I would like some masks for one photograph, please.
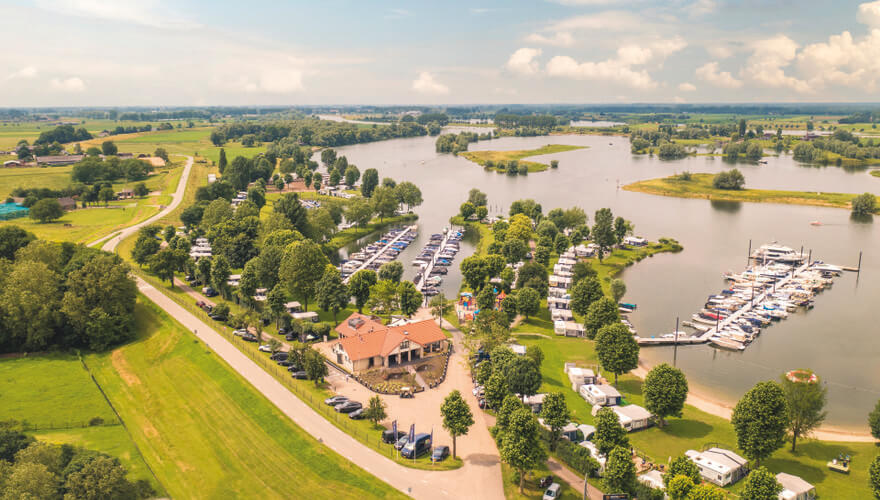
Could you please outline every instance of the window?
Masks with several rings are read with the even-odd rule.
[[[399,347],[399,348],[401,351],[409,348],[410,344],[411,343],[407,340],[403,340],[405,341],[402,341]]]

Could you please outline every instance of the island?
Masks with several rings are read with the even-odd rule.
[[[521,161],[525,158],[542,155],[565,152],[579,149],[583,149],[587,146],[580,146],[553,144],[543,146],[539,148],[530,150],[492,151],[470,151],[458,153],[459,155],[488,169],[501,173],[508,172],[508,167],[511,162],[517,162],[513,165],[526,165],[528,173],[545,171],[552,165],[533,161]]]

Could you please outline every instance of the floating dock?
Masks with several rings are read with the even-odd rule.
[[[411,232],[415,231],[416,227],[415,225],[411,225],[402,230],[402,231],[387,243],[378,251],[374,253],[371,257],[366,260],[354,271],[348,276],[343,279],[343,283],[347,284],[350,278],[350,276],[361,270],[366,269],[380,256],[394,244],[401,240],[403,237]]]

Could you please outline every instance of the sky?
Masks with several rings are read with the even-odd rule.
[[[1,0],[0,107],[411,104],[803,102],[880,102],[880,2],[790,0],[563,0],[443,1],[323,0],[230,2],[217,0]]]

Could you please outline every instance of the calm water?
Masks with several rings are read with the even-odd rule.
[[[514,177],[487,171],[463,159],[434,152],[434,137],[420,137],[345,147],[338,150],[361,169],[377,168],[381,177],[412,181],[422,188],[424,203],[418,208],[420,237],[401,257],[409,278],[416,270],[409,265],[431,232],[439,232],[466,199],[469,189],[477,187],[488,194],[491,214],[503,213],[514,199],[535,198],[546,212],[557,207],[582,206],[589,215],[604,206],[635,223],[636,234],[655,240],[663,235],[678,239],[686,250],[676,255],[659,255],[636,264],[622,275],[628,286],[627,301],[639,304],[632,320],[642,335],[672,332],[677,315],[684,320],[700,309],[707,296],[723,288],[722,272],[744,269],[750,238],[755,245],[775,241],[797,248],[813,249],[813,258],[840,265],[856,266],[860,250],[864,251],[860,280],[851,272],[837,279],[833,287],[818,295],[813,311],[795,314],[765,330],[758,340],[741,353],[721,352],[707,346],[679,347],[674,362],[688,374],[691,384],[708,388],[733,402],[758,381],[777,378],[785,370],[808,367],[817,371],[829,385],[829,424],[864,429],[866,416],[880,396],[880,342],[874,339],[878,331],[870,305],[880,298],[879,264],[873,250],[880,247],[880,232],[872,223],[851,222],[848,210],[765,204],[716,203],[703,200],[668,198],[623,191],[617,188],[630,182],[682,172],[717,172],[731,166],[714,157],[690,157],[674,162],[630,154],[628,138],[584,135],[522,138],[503,138],[471,144],[471,150],[533,149],[549,143],[583,145],[589,148],[539,158],[560,160],[560,169]],[[880,181],[863,171],[848,171],[835,167],[804,167],[785,156],[768,158],[765,165],[738,164],[750,187],[843,192],[876,191]],[[649,363],[673,362],[673,347],[643,348],[641,357]],[[461,282],[457,271],[451,271],[444,283],[447,296],[454,296]],[[473,246],[464,244],[456,262],[473,252]],[[811,220],[823,221],[822,227],[808,225]]]

